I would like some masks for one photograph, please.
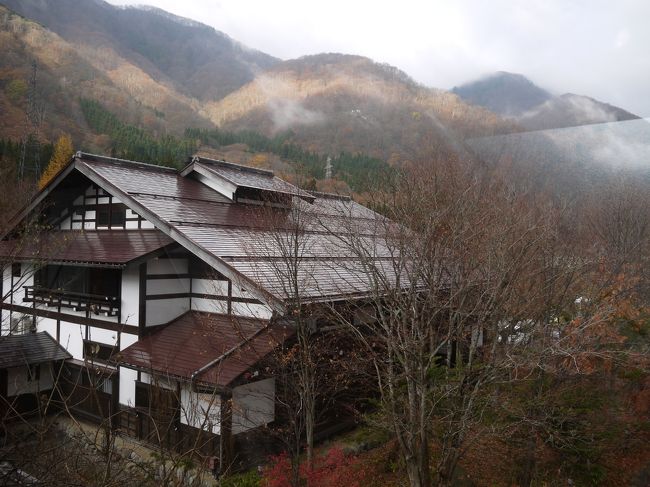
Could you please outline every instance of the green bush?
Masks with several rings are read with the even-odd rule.
[[[260,487],[261,478],[256,470],[249,470],[249,471],[242,473],[231,475],[222,479],[220,483],[221,487]]]

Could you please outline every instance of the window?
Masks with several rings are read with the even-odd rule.
[[[33,317],[26,315],[18,315],[14,314],[11,318],[10,327],[10,334],[24,334],[29,332],[32,326],[33,322]]]
[[[32,365],[28,365],[28,373],[27,380],[30,382],[36,382],[40,380],[40,364],[30,364]]]
[[[42,267],[36,272],[35,279],[36,286],[47,289],[114,297],[119,296],[120,278],[120,270],[116,269],[108,269],[66,266],[47,265]]]
[[[84,340],[84,359],[94,362],[99,363],[105,363],[109,362],[114,352],[115,348],[114,346],[91,341],[89,340]]]
[[[20,278],[22,274],[21,269],[21,264],[19,263],[13,263],[11,267],[12,276]]]
[[[126,205],[119,203],[114,204],[101,204],[96,206],[96,227],[124,227],[126,216]]]

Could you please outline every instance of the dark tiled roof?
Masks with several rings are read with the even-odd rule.
[[[95,264],[124,265],[140,257],[151,253],[173,243],[172,239],[158,230],[135,230],[61,231],[38,235],[28,241],[14,240],[0,241],[0,258],[6,258],[32,260],[46,260],[56,262],[69,262]]]
[[[0,336],[0,368],[15,367],[29,364],[31,365],[53,361],[65,360],[71,358],[71,355],[46,332],[41,332],[16,335]]]
[[[261,359],[267,355],[292,334],[291,329],[280,325],[272,325],[266,320],[222,315],[210,313],[188,312],[170,323],[163,328],[140,340],[120,353],[121,364],[189,380],[193,378],[199,382],[207,383],[219,386],[227,386]],[[204,371],[196,373],[209,364]]]

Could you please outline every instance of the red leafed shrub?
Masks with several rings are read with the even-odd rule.
[[[304,461],[299,468],[301,483],[307,487],[360,487],[367,484],[363,481],[368,475],[358,460],[351,456],[346,456],[342,449],[338,447],[333,447],[323,456],[315,458],[312,470]],[[291,487],[292,472],[290,458],[284,453],[271,458],[270,466],[265,470],[262,482],[263,487]]]

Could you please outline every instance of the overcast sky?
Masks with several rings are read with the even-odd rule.
[[[338,52],[363,55],[399,67],[421,83],[446,89],[497,70],[522,73],[538,84],[556,93],[572,92],[587,95],[624,108],[642,116],[650,116],[650,0],[644,0],[391,0],[139,0],[135,1],[109,0],[113,4],[147,4],[208,24],[249,46],[283,59],[324,52]]]

